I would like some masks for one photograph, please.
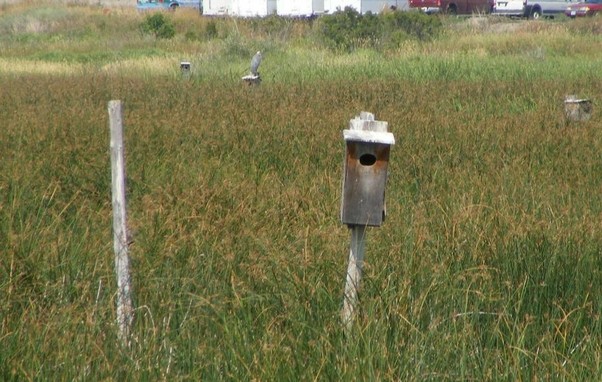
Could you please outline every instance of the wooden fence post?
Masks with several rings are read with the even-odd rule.
[[[130,332],[133,319],[133,310],[131,296],[131,292],[128,247],[127,218],[125,191],[125,167],[123,137],[123,121],[122,103],[118,100],[113,100],[108,102],[108,108],[110,127],[110,141],[112,184],[113,233],[113,237],[115,257],[115,267],[117,282],[117,321],[119,328],[119,336],[123,344],[127,347],[130,343]]]

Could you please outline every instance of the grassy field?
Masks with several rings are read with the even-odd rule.
[[[443,34],[428,42],[409,38],[395,47],[333,51],[322,44],[315,24],[278,20],[268,25],[252,20],[206,19],[191,11],[168,14],[177,31],[173,40],[159,40],[139,32],[146,15],[127,8],[21,4],[0,7],[0,352],[0,380],[538,380],[601,380],[602,372],[602,135],[599,99],[602,93],[602,19],[526,21],[491,18],[443,19]],[[339,221],[344,146],[341,132],[362,109],[373,112],[395,135],[387,192],[387,220],[381,228],[367,231],[366,264],[353,335],[345,334],[339,320],[350,233]],[[131,248],[135,314],[131,348],[121,347],[117,337],[111,218],[108,100],[124,101],[129,225],[135,236]],[[594,100],[592,120],[568,124],[563,117],[563,98],[569,93]],[[240,80],[256,50],[264,51],[261,86],[244,87]],[[191,78],[182,78],[179,61],[192,62]]]

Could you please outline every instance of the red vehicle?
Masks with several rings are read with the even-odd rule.
[[[495,0],[409,0],[409,6],[413,8],[419,8],[424,12],[428,14],[436,13],[459,14],[490,13],[493,7]]]
[[[589,16],[593,16],[598,14],[602,14],[602,0],[587,0],[578,4],[569,5],[565,11],[565,15],[572,18],[578,17]]]

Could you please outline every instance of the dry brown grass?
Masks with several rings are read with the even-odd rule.
[[[598,111],[588,123],[568,124],[563,120],[562,99],[570,88],[593,98],[602,93],[602,83],[590,69],[600,58],[598,49],[580,50],[591,60],[533,57],[519,44],[543,37],[543,30],[527,30],[513,41],[506,35],[464,38],[463,43],[408,44],[409,51],[384,55],[371,51],[340,55],[318,49],[275,47],[262,65],[267,77],[259,87],[244,87],[236,70],[238,56],[212,40],[211,54],[196,52],[216,68],[212,73],[202,66],[186,81],[177,72],[177,57],[141,56],[95,65],[33,60],[13,45],[0,66],[0,153],[0,242],[4,251],[0,268],[0,377],[9,380],[132,380],[312,380],[316,379],[415,380],[442,379],[469,380],[600,379],[602,267],[600,253],[602,215],[600,165],[602,133]],[[338,320],[350,232],[338,221],[344,143],[341,134],[351,117],[364,109],[387,121],[398,142],[392,149],[387,197],[388,218],[381,228],[368,230],[366,264],[355,336],[344,336]],[[129,224],[136,233],[131,250],[136,309],[133,349],[116,347],[114,284],[110,225],[111,209],[107,102],[113,98],[124,101]],[[558,34],[539,40],[544,48],[560,49],[569,41],[587,40],[552,27]],[[140,39],[136,42],[180,54],[179,43]]]

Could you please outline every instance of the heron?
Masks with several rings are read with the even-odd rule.
[[[257,52],[253,57],[251,61],[251,72],[255,77],[259,76],[258,68],[261,62],[262,58],[261,51],[257,51]]]

